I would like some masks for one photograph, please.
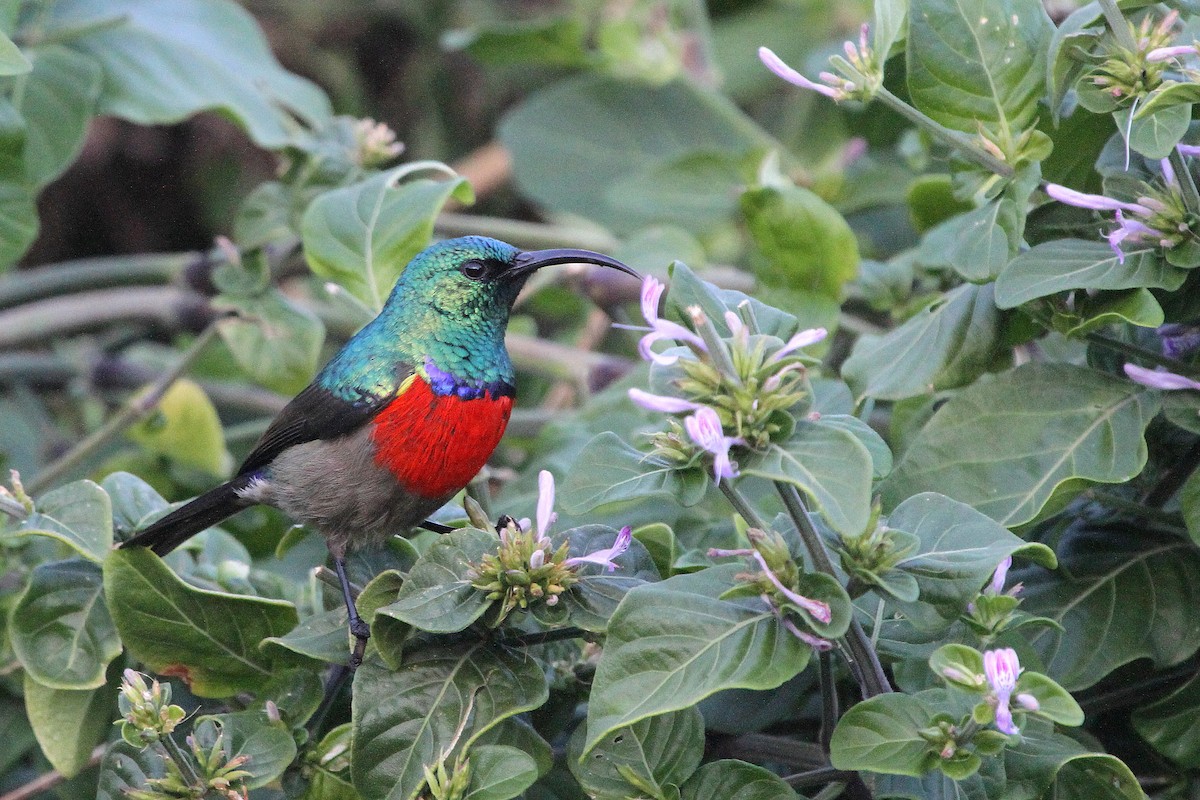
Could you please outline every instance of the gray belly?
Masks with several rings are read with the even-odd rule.
[[[340,557],[348,549],[380,545],[390,536],[405,533],[450,498],[422,498],[403,489],[392,474],[374,462],[375,450],[368,427],[342,438],[309,442],[288,448],[267,467],[263,478],[256,480],[238,494],[244,499],[277,507],[298,523],[310,526],[324,536],[332,553]]]

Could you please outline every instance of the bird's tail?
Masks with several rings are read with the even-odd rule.
[[[130,539],[122,543],[119,547],[146,547],[162,557],[194,535],[236,513],[251,504],[239,497],[237,492],[247,484],[247,478],[236,478],[201,495],[190,502],[157,520]]]

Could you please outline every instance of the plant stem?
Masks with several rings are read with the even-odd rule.
[[[65,780],[65,776],[56,769],[42,774],[26,783],[0,795],[0,800],[28,800],[47,792]],[[107,749],[107,745],[102,744],[94,748],[89,758],[87,766],[94,766],[100,763]]]
[[[795,486],[776,480],[775,486],[804,543],[813,563],[820,572],[836,577],[836,571],[818,531],[813,526],[803,499]],[[861,668],[863,684],[860,688],[866,698],[893,691],[876,653],[858,620],[852,614],[850,626],[844,639],[847,650]]]
[[[215,325],[210,325],[193,341],[175,366],[144,391],[129,398],[122,409],[98,429],[86,437],[77,445],[45,468],[31,480],[27,488],[31,494],[44,490],[87,459],[153,410],[173,384],[187,372],[205,348],[215,337],[217,330]]]
[[[1200,377],[1200,367],[1187,364],[1135,345],[1118,340],[1097,332],[1092,332],[1085,335],[1085,339],[1107,349],[1137,358],[1166,368],[1170,371],[1192,377]]]
[[[836,781],[828,784],[813,796],[813,800],[834,800],[842,795],[847,787],[845,782]]]
[[[881,86],[876,93],[875,97],[932,136],[960,152],[963,156],[985,169],[1008,179],[1014,175],[1013,167],[982,148],[971,138],[961,132],[945,127]]]
[[[1144,497],[1143,504],[1156,512],[1163,513],[1157,510],[1168,501],[1184,484],[1200,464],[1200,438],[1165,471],[1157,485]]]
[[[830,766],[826,766],[784,777],[784,781],[794,788],[800,788],[828,783],[841,780],[847,780],[854,777],[855,773],[842,771]]]
[[[829,652],[820,652],[818,656],[819,682],[822,700],[822,707],[820,737],[822,746],[827,753],[830,749],[832,735],[839,716],[839,707],[836,687],[833,674],[833,663]]]
[[[202,253],[159,253],[90,258],[62,262],[21,271],[0,280],[0,308],[6,308],[43,298],[88,290],[150,283],[161,284],[175,279],[191,264],[204,258]]]
[[[1119,9],[1116,0],[1099,0],[1099,4],[1110,30],[1121,47],[1132,53],[1136,53],[1138,46],[1128,22]]]
[[[1185,207],[1193,214],[1200,214],[1200,194],[1187,162],[1177,148],[1173,148],[1169,155],[1169,160],[1180,186]]]
[[[76,334],[122,322],[138,321],[173,329],[184,327],[186,320],[194,316],[211,316],[207,301],[197,293],[173,287],[157,286],[97,290],[50,298],[28,303],[0,312],[0,349],[41,342],[50,337]]]
[[[720,482],[719,487],[735,510],[746,522],[750,527],[765,530],[766,526],[755,510],[744,497],[733,485],[731,480]]]
[[[165,735],[159,739],[170,757],[176,764],[188,785],[201,788],[204,784],[194,766],[190,757],[186,755],[171,735]]]

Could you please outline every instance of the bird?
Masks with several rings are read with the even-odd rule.
[[[349,550],[379,545],[420,525],[442,533],[450,529],[425,519],[473,480],[497,446],[509,421],[516,391],[514,368],[503,340],[513,304],[530,275],[543,267],[567,263],[593,264],[641,277],[631,267],[602,253],[572,248],[523,251],[508,243],[484,236],[466,236],[435,242],[410,259],[378,315],[347,341],[308,385],[281,410],[230,479],[163,516],[121,544],[120,548],[145,547],[163,556],[194,535],[253,505],[276,506],[295,522],[322,533],[339,579],[355,644],[349,663],[352,668],[360,665],[370,631],[356,610],[346,576],[345,559]]]

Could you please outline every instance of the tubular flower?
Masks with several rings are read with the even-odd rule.
[[[997,650],[989,650],[983,654],[985,674],[996,703],[996,725],[999,730],[1010,735],[1019,733],[1019,728],[1014,724],[1009,703],[1019,675],[1022,670],[1016,653],[1011,647]]]
[[[680,324],[659,318],[658,311],[659,302],[666,288],[664,284],[652,276],[647,276],[643,283],[641,294],[641,308],[643,316],[650,327],[650,331],[641,338],[638,346],[639,352],[643,359],[663,365],[670,365],[678,360],[678,356],[666,356],[655,352],[650,348],[657,340],[677,340],[703,351],[705,346],[701,338]]]
[[[719,416],[711,407],[703,406],[684,420],[684,427],[692,441],[713,456],[713,471],[715,480],[718,485],[722,478],[731,479],[737,477],[738,472],[729,455],[730,447],[735,444],[744,444],[743,440],[725,435]]]
[[[1125,363],[1124,368],[1125,375],[1135,382],[1148,387],[1167,391],[1180,390],[1200,390],[1200,382],[1162,369],[1151,370],[1131,363]]]
[[[595,551],[584,556],[574,557],[566,559],[564,565],[572,567],[587,563],[600,564],[607,572],[613,572],[617,566],[614,560],[628,550],[632,539],[631,526],[625,526],[620,531],[611,547]]]
[[[818,76],[819,82],[810,80],[786,64],[770,48],[760,47],[758,52],[761,61],[776,75],[792,84],[817,92],[839,102],[846,99],[868,101],[875,95],[882,83],[882,69],[869,42],[869,27],[863,24],[857,44],[848,40],[843,46],[844,58],[838,54],[829,59],[834,72],[821,72]]]
[[[695,411],[702,407],[699,403],[668,396],[655,395],[637,388],[629,388],[628,395],[634,403],[647,410],[663,413],[683,413]]]
[[[553,510],[555,495],[555,484],[553,474],[546,470],[540,470],[538,479],[539,487],[538,499],[536,511],[536,528],[539,546],[544,539],[548,543],[547,530],[554,524],[558,515]]]
[[[1166,69],[1164,62],[1184,54],[1179,48],[1169,46],[1174,36],[1174,28],[1179,16],[1178,11],[1173,10],[1156,22],[1153,15],[1146,15],[1136,29],[1130,25],[1136,47],[1132,52],[1119,45],[1115,39],[1108,41],[1106,57],[1091,73],[1091,82],[1117,100],[1128,100],[1143,97],[1161,85]]]

